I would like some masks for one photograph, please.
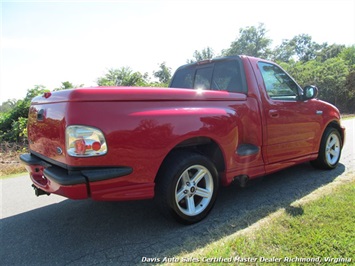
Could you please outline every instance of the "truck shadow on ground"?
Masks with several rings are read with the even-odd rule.
[[[309,194],[320,187],[331,182],[345,171],[345,167],[342,163],[335,169],[331,171],[322,171],[314,169],[306,163],[282,171],[268,176],[246,188],[239,188],[233,185],[220,190],[216,205],[208,217],[200,223],[188,226],[181,225],[162,217],[151,200],[130,202],[94,202],[90,200],[80,201],[67,200],[1,220],[2,241],[1,256],[2,265],[41,265],[46,264],[71,265],[132,265],[141,264],[145,258],[162,258],[176,255],[182,251],[189,252],[247,227],[280,208],[284,208],[293,215],[302,215],[302,209],[290,206],[291,203]]]

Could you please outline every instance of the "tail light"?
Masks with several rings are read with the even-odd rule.
[[[74,125],[66,127],[66,146],[67,154],[74,157],[87,157],[98,156],[103,155],[107,153],[107,146],[105,138],[103,134],[99,129],[85,126]]]

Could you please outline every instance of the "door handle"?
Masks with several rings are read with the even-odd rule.
[[[37,114],[37,121],[43,121],[44,119],[44,114],[45,110],[43,109],[41,109]]]
[[[269,116],[272,118],[278,118],[279,116],[279,114],[277,110],[269,110]]]

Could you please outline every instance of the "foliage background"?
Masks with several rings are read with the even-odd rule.
[[[216,54],[212,48],[208,46],[201,51],[194,50],[193,59],[186,59],[187,64],[202,60],[210,59],[216,56],[247,55],[264,58],[275,61],[287,71],[302,87],[306,85],[316,85],[319,89],[319,98],[335,105],[344,113],[355,113],[355,45],[349,46],[338,44],[317,43],[312,41],[312,37],[306,34],[300,34],[289,40],[283,40],[281,44],[271,49],[272,40],[267,37],[267,30],[261,22],[259,25],[239,29],[236,39],[231,43],[229,47]],[[27,117],[30,104],[32,98],[50,90],[54,91],[82,87],[83,85],[75,85],[65,80],[59,88],[48,89],[41,85],[36,85],[28,90],[26,97],[20,100],[10,99],[0,105],[0,142],[25,143],[27,135]],[[167,87],[171,78],[171,69],[163,62],[158,65],[158,69],[152,73],[154,80],[146,73],[137,72],[126,66],[108,70],[104,76],[97,78],[97,86],[138,86]]]

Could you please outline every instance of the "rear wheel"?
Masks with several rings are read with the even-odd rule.
[[[214,165],[209,159],[202,155],[190,152],[178,152],[168,157],[158,174],[156,188],[156,200],[163,212],[171,214],[180,222],[187,224],[195,223],[203,219],[209,213],[213,206],[216,199],[218,187],[218,176],[217,171]]]
[[[317,168],[326,169],[333,169],[337,166],[340,159],[342,146],[342,142],[340,134],[338,130],[334,128],[330,127],[325,129],[325,131],[322,137],[318,157],[318,158],[310,163]]]

